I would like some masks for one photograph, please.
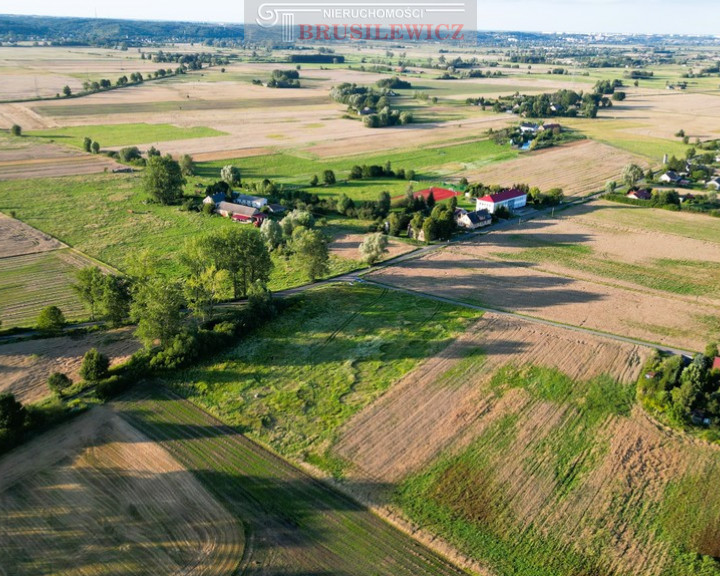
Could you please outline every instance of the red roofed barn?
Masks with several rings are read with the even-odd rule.
[[[476,206],[476,211],[486,210],[493,215],[499,207],[504,206],[511,212],[527,205],[527,194],[517,189],[508,189],[495,194],[485,196],[477,199]]]

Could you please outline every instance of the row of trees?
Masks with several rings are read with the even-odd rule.
[[[403,167],[396,171],[393,170],[391,162],[389,160],[384,166],[376,165],[355,165],[350,169],[349,180],[356,180],[378,178],[393,178],[409,180],[414,180],[416,176],[415,170],[405,170]]]

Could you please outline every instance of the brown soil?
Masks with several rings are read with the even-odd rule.
[[[4,215],[0,212],[0,258],[50,251],[65,247],[61,242],[27,225],[20,221]]]
[[[113,365],[124,362],[141,347],[140,343],[132,337],[132,329],[126,328],[103,333],[98,333],[80,337],[62,337],[0,345],[0,392],[11,391],[22,403],[35,402],[49,395],[47,380],[52,372],[62,372],[75,381],[80,380],[79,371],[84,354],[91,348],[95,347],[110,358]]]
[[[516,183],[527,183],[531,186],[536,186],[545,191],[551,188],[561,188],[568,197],[583,196],[601,191],[608,180],[616,179],[626,164],[633,162],[645,165],[644,161],[631,154],[601,143],[586,140],[559,147],[523,154],[519,158],[498,164],[492,164],[484,168],[468,172],[464,175],[471,181],[511,186]]]
[[[199,483],[191,473],[185,470],[158,445],[152,443],[106,408],[96,408],[89,413],[5,457],[0,466],[0,573],[20,576],[46,573],[74,575],[139,574],[206,576],[231,574],[242,557],[243,533],[237,522]]]
[[[358,415],[345,426],[335,447],[338,455],[353,462],[362,476],[387,481],[396,481],[411,472],[420,469],[450,447],[454,450],[467,445],[511,405],[517,405],[518,397],[508,394],[499,403],[488,396],[483,386],[500,366],[510,363],[518,365],[537,364],[558,368],[574,378],[587,379],[606,373],[620,380],[629,381],[636,379],[648,350],[640,347],[493,314],[487,314],[446,350],[428,360],[401,380],[383,397]],[[484,356],[477,361],[458,363],[472,351],[480,351]],[[445,374],[455,367],[451,381],[442,380]]]
[[[346,234],[336,237],[329,246],[330,253],[338,257],[350,260],[358,260],[362,259],[359,249],[360,244],[362,243],[366,236],[361,234]],[[383,255],[382,259],[387,260],[413,251],[415,247],[399,240],[389,239],[388,252]]]

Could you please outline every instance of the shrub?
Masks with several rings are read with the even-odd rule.
[[[99,352],[96,348],[91,348],[84,356],[82,365],[80,370],[80,374],[83,379],[90,382],[97,382],[106,378],[109,374],[109,360],[107,356]]]
[[[65,317],[60,309],[55,306],[48,306],[41,311],[38,317],[37,324],[37,329],[45,331],[57,331],[63,328],[66,323]]]
[[[13,136],[21,136],[22,130],[21,126],[15,124],[11,127],[10,131]]]
[[[56,372],[51,374],[48,380],[48,388],[55,394],[59,396],[63,394],[66,389],[72,385],[72,380],[68,376],[60,372]]]

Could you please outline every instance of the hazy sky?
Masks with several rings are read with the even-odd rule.
[[[482,30],[524,30],[550,32],[616,32],[702,34],[720,35],[720,0],[581,0],[478,0],[478,28]],[[223,0],[175,0],[172,4],[142,0],[0,0],[0,13],[49,15],[162,20],[179,20],[225,22],[241,22],[243,18],[243,2]]]

